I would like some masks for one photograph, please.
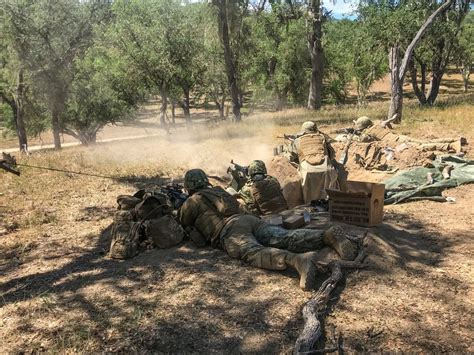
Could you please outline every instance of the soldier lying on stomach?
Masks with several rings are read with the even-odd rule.
[[[184,203],[179,211],[179,220],[190,235],[191,239],[199,245],[204,245],[209,243],[214,247],[223,249],[233,258],[241,259],[253,266],[270,270],[284,270],[289,267],[295,269],[300,275],[300,287],[305,290],[313,289],[315,285],[316,263],[316,250],[328,246],[334,249],[343,260],[352,260],[355,256],[355,248],[345,236],[341,228],[337,227],[332,227],[327,230],[303,229],[289,230],[267,224],[255,216],[243,213],[237,200],[220,187],[212,187],[204,171],[200,169],[186,171],[184,185],[190,196]]]

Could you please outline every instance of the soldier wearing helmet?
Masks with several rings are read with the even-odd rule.
[[[394,133],[391,128],[391,123],[396,117],[383,121],[374,124],[367,116],[363,116],[354,121],[355,129],[360,136],[359,140],[363,142],[380,141],[393,148],[403,143],[416,146],[419,149],[425,151],[446,151],[461,152],[463,139],[461,138],[443,138],[435,139],[430,141],[417,139],[401,134]]]
[[[210,186],[204,172],[199,169],[193,169],[186,173],[184,182],[190,195],[179,210],[178,217],[183,227],[187,230],[191,228],[201,235],[203,239],[214,247],[224,249],[231,258],[241,259],[253,266],[270,270],[283,270],[289,267],[295,269],[300,275],[300,287],[307,290],[315,287],[316,268],[315,264],[317,255],[315,251],[322,248],[326,245],[334,249],[343,260],[352,260],[355,255],[355,249],[340,227],[332,227],[325,231],[312,229],[287,230],[283,228],[267,224],[255,216],[241,213],[237,200],[221,188]]]
[[[316,123],[310,121],[302,123],[301,131],[297,136],[293,143],[293,150],[297,153],[298,161],[298,170],[300,175],[303,192],[304,202],[309,203],[314,200],[322,199],[327,197],[325,190],[327,188],[339,188],[339,184],[342,179],[335,167],[335,153],[330,144],[330,138],[319,131]]]
[[[248,211],[256,215],[267,215],[282,212],[288,208],[286,201],[282,193],[280,184],[277,179],[267,174],[267,170],[265,164],[262,160],[253,160],[248,167],[248,179],[246,183],[238,193],[244,202]]]

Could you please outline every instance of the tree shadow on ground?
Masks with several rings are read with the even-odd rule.
[[[25,340],[34,335],[38,340],[26,342],[14,350],[33,351],[76,349],[80,351],[131,351],[194,352],[290,352],[302,326],[301,307],[307,296],[297,288],[297,279],[293,273],[278,273],[246,267],[241,261],[231,259],[222,251],[209,248],[196,248],[188,242],[166,250],[144,250],[134,259],[123,261],[110,260],[106,255],[111,239],[109,225],[99,236],[92,236],[94,242],[90,249],[79,250],[71,260],[51,270],[34,272],[27,276],[12,277],[0,286],[2,308],[15,305],[15,312],[29,314],[33,312],[36,316],[20,317],[16,328]],[[445,236],[424,232],[424,225],[401,214],[388,216],[384,224],[371,230],[372,237],[368,243],[368,269],[357,273],[356,282],[362,282],[375,275],[382,277],[389,276],[397,269],[402,269],[418,277],[426,276],[426,266],[437,265],[452,242]],[[339,307],[337,302],[346,285],[342,283],[334,294],[330,310]],[[53,342],[53,348],[43,347],[44,339],[53,339],[62,338],[60,344]],[[365,229],[343,225],[350,234],[361,234]],[[37,317],[61,320],[43,327]],[[312,227],[326,228],[331,222],[325,221]],[[290,307],[286,317],[279,313],[282,307]],[[30,302],[37,303],[37,309],[31,310]],[[320,274],[320,282],[325,278]]]

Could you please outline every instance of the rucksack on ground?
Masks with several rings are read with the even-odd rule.
[[[145,235],[148,239],[152,240],[154,246],[158,248],[168,248],[178,244],[184,239],[184,232],[182,228],[175,219],[174,217],[168,214],[161,217],[157,219],[148,220],[145,224]]]
[[[115,222],[112,227],[111,236],[112,234],[112,240],[110,249],[109,256],[114,259],[128,259],[133,257],[137,254],[140,236],[141,222],[123,221],[121,222]]]

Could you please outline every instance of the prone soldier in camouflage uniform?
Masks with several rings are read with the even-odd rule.
[[[280,184],[277,179],[267,174],[267,170],[263,161],[259,160],[253,160],[248,167],[248,173],[249,177],[246,183],[238,193],[244,202],[248,211],[256,215],[265,215],[278,213],[288,209],[286,201],[282,193]]]
[[[361,116],[355,122],[355,130],[360,132],[360,141],[365,142],[376,141],[380,141],[394,148],[398,145],[403,143],[415,145],[418,148],[425,151],[450,151],[461,152],[462,144],[462,139],[448,138],[442,138],[430,140],[429,141],[416,139],[408,136],[394,133],[390,128],[388,121],[384,124],[383,122],[375,124],[366,116]]]
[[[305,290],[311,289],[315,287],[316,261],[316,255],[314,251],[322,248],[326,245],[331,247],[345,260],[352,260],[355,255],[355,249],[339,227],[332,227],[325,231],[310,229],[287,230],[283,228],[267,224],[255,216],[241,213],[237,200],[220,187],[212,187],[209,182],[205,173],[200,169],[192,169],[185,174],[184,184],[190,196],[184,203],[179,211],[179,220],[185,229],[195,229],[209,243],[214,247],[224,249],[231,258],[241,259],[253,266],[270,270],[284,270],[289,267],[296,270],[300,276],[300,287]]]

